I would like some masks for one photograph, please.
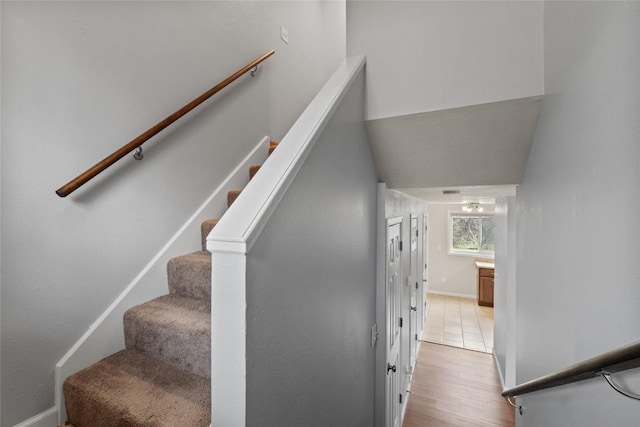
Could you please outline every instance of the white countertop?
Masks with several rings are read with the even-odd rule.
[[[495,269],[495,264],[493,263],[476,261],[475,263],[477,267],[478,268],[482,268]]]

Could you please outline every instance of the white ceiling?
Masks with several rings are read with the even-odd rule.
[[[367,121],[365,124],[376,163],[380,180],[395,189],[419,189],[450,186],[459,187],[516,185],[522,176],[542,102],[542,96],[524,98]]]
[[[516,185],[503,185],[501,186],[484,186],[462,187],[448,187],[426,188],[400,189],[396,190],[424,200],[428,203],[449,204],[465,204],[471,202],[476,202],[482,204],[494,204],[497,198],[516,195]],[[450,192],[451,190],[460,192],[457,194],[443,194],[444,190]]]

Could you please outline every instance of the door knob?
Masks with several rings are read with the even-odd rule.
[[[411,309],[411,311],[415,311],[418,309],[414,306],[412,306]]]
[[[387,373],[388,375],[389,371],[391,371],[395,373],[397,369],[396,366],[397,365],[392,365],[389,363],[388,362],[387,369]]]

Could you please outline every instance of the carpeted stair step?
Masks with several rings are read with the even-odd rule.
[[[162,361],[176,367],[206,378],[210,378],[211,319],[210,302],[205,300],[184,297],[170,294],[155,299],[129,309],[124,313],[124,328],[126,348]]]
[[[211,253],[206,250],[206,238],[218,222],[216,218],[201,223],[201,239],[202,251],[172,258],[167,265],[169,294],[131,308],[124,315],[125,341],[127,349],[114,354],[88,368],[68,377],[63,386],[69,427],[167,427],[172,426],[210,427],[210,382],[211,316],[210,309],[211,287]],[[228,207],[236,200],[242,190],[228,191]],[[252,165],[249,170],[250,180],[254,177],[261,165]],[[269,144],[269,155],[277,148],[278,142],[271,140]]]
[[[278,146],[278,142],[274,141],[275,140],[270,140],[269,149],[268,154],[269,152],[269,155],[273,153],[277,147]]]
[[[206,244],[206,239],[209,234],[214,227],[218,223],[219,219],[210,219],[203,221],[201,225],[201,235],[202,251],[207,251]]]
[[[253,178],[258,171],[260,169],[261,165],[251,165],[249,169],[249,174],[250,180],[253,179]]]
[[[177,426],[208,427],[211,421],[210,406],[210,380],[179,369],[165,363],[129,350],[123,350],[108,357],[84,370],[70,376],[64,383],[64,389],[68,422],[77,427],[173,427]]]
[[[228,206],[230,207],[240,194],[242,190],[232,190],[228,192]]]
[[[207,251],[201,251],[173,258],[167,263],[168,283],[170,293],[186,297],[206,300],[210,302],[211,294],[211,253]]]

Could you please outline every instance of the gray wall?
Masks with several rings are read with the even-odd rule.
[[[357,79],[248,255],[247,266],[247,426],[373,426],[374,349],[370,347],[370,329],[375,322],[376,174],[363,123],[364,78],[362,74]]]
[[[54,365],[225,177],[265,134],[280,139],[344,57],[345,2],[175,2],[2,2],[2,154],[1,331],[2,425],[12,425],[54,406]],[[277,50],[254,79],[246,78],[147,146],[142,164],[128,158],[83,189],[64,200],[55,195],[53,190],[271,47]],[[280,42],[280,24],[289,29],[290,44]]]
[[[539,95],[543,92],[542,65],[542,1],[413,1],[409,2],[387,1],[348,1],[347,6],[347,51],[349,55],[364,53],[367,57],[367,93],[366,120],[376,119]]]
[[[497,361],[504,387],[515,387],[515,334],[516,326],[515,322],[516,290],[515,278],[516,274],[516,204],[515,197],[504,197],[496,200],[495,209],[495,263],[494,308],[494,343],[493,352]]]
[[[524,178],[517,192],[517,349],[517,379],[519,383],[638,340],[640,333],[640,273],[638,258],[640,187],[640,87],[638,83],[640,72],[640,2],[558,2],[545,2],[545,100]],[[518,419],[518,427],[555,425],[589,427],[608,425],[621,427],[638,425],[640,410],[638,403],[617,394],[602,380],[595,379],[524,397],[525,415]],[[619,374],[620,381],[632,390],[640,390],[640,372]]]

